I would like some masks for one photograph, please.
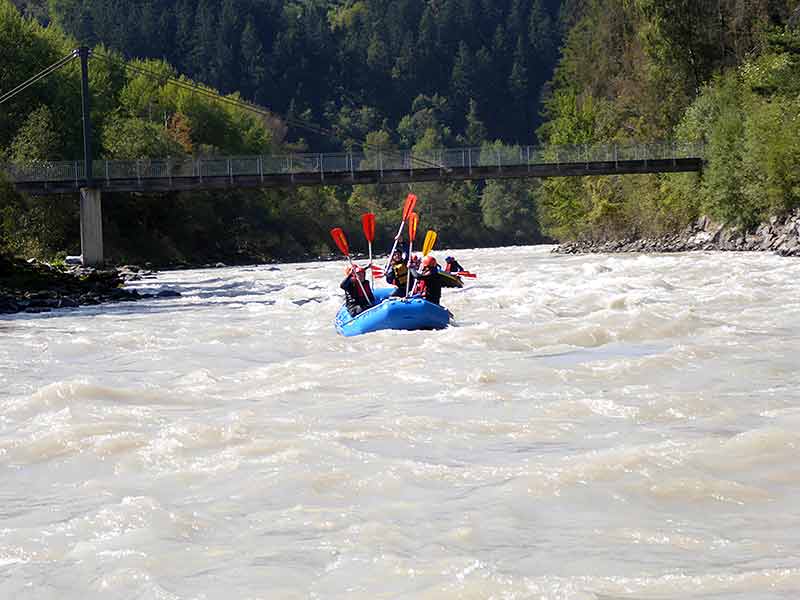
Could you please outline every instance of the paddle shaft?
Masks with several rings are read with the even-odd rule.
[[[400,239],[401,239],[403,230],[405,225],[406,220],[403,220],[400,225],[398,232],[394,240],[394,245],[393,243],[392,249],[388,255],[386,264],[384,268],[384,272],[390,266],[391,262],[392,255],[393,255]]]
[[[372,268],[372,245],[371,241],[368,241],[369,264],[368,267],[369,268],[371,285],[373,289],[375,285],[374,280],[374,274]]]
[[[367,294],[363,284],[359,278],[356,273],[355,266],[356,266],[353,261],[349,254],[347,254],[346,257],[348,260],[351,267],[351,274],[355,279],[364,297],[369,301],[369,298]],[[370,306],[374,303],[370,302]]]
[[[413,239],[409,239],[409,256],[407,264],[407,274],[406,291],[405,295],[408,296],[410,291],[411,271],[411,267],[413,243]],[[415,285],[416,288],[416,282]]]

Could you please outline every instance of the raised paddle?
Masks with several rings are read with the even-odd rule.
[[[355,267],[349,252],[349,246],[345,235],[342,229],[337,227],[332,229],[330,232],[331,236],[339,249],[347,259],[351,267],[351,272],[354,273]],[[365,298],[369,298],[362,283],[356,274],[355,279],[359,286]]]
[[[409,225],[409,250],[407,267],[410,272],[413,251],[413,244],[416,234],[419,218],[416,212],[412,212],[408,219]],[[409,294],[411,277],[409,273],[407,277],[406,296]]]
[[[404,203],[401,223],[397,235],[396,235],[392,249],[388,256],[384,271],[388,268],[391,263],[391,258],[401,237],[404,226],[406,222],[409,218],[413,211],[417,201],[417,196],[409,192]]]
[[[427,256],[432,249],[435,243],[437,237],[437,233],[432,230],[428,230],[425,237],[423,245],[423,256]]]
[[[362,217],[362,226],[365,237],[368,243],[369,263],[369,269],[372,287],[374,288],[374,276],[372,266],[372,245],[375,235],[375,215],[372,213],[365,213]]]
[[[474,278],[478,277],[477,276],[476,274],[466,271],[459,271],[457,272],[451,273],[451,274],[463,277]]]

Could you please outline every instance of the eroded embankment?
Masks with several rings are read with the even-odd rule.
[[[771,251],[783,256],[800,256],[800,208],[783,217],[773,217],[752,231],[745,231],[740,228],[717,223],[704,216],[691,223],[682,232],[655,238],[627,238],[615,240],[581,240],[563,243],[556,247],[553,252],[567,254],[635,252],[653,252],[657,253],[680,252],[700,250],[705,251]]]

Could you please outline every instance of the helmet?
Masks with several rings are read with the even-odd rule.
[[[423,258],[421,264],[423,268],[435,268],[437,265],[437,261],[432,255],[428,255]]]
[[[361,276],[365,274],[365,272],[364,268],[358,265],[353,265],[352,267],[350,266],[345,267],[345,273],[348,277],[353,271],[355,271],[356,275]]]
[[[449,263],[454,261],[454,257],[450,256],[447,256],[445,259],[446,262]]]
[[[418,256],[416,255],[412,255],[409,262],[413,266],[419,265],[420,264],[420,260]]]

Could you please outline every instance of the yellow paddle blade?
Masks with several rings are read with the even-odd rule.
[[[437,233],[432,230],[428,230],[426,234],[423,246],[423,256],[427,256],[432,249],[435,243],[437,237]]]

